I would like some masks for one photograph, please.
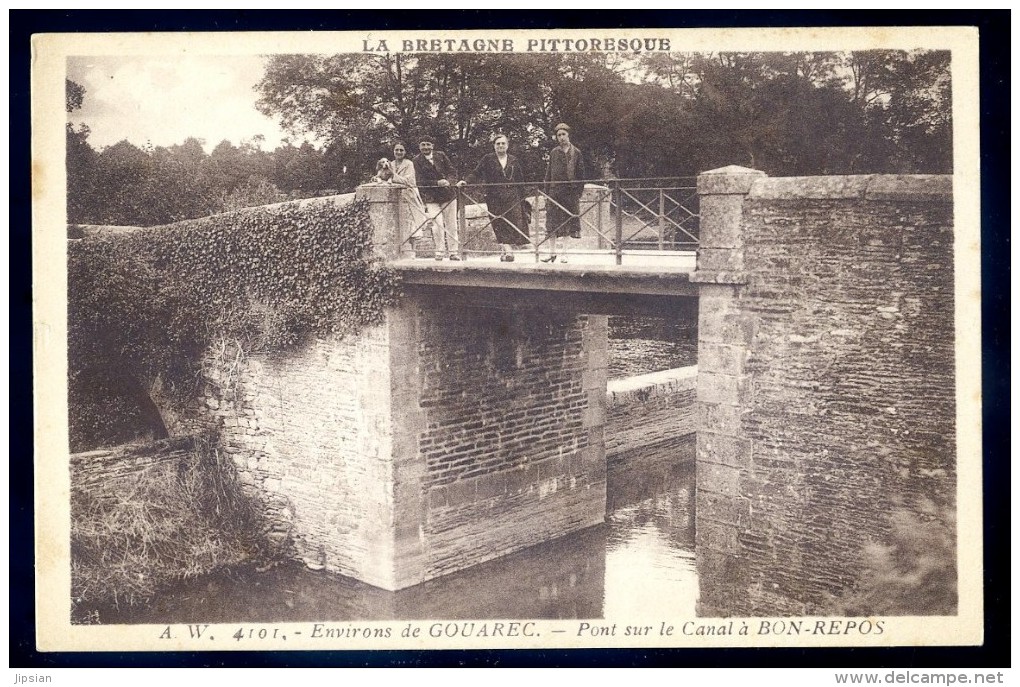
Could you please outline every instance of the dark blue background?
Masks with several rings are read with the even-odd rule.
[[[434,12],[210,11],[11,11],[10,20],[11,333],[10,418],[10,667],[393,666],[481,666],[874,667],[1009,667],[1010,550],[1009,351],[1009,179],[1010,11],[695,11],[687,12],[631,11],[624,13],[598,11],[516,12],[450,11]],[[858,649],[460,651],[125,653],[39,653],[35,651],[32,448],[32,385],[29,41],[32,33],[122,31],[213,31],[483,29],[518,28],[643,28],[843,26],[909,25],[978,26],[980,31],[981,120],[984,443],[985,645],[980,647]]]

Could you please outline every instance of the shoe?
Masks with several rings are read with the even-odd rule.
[[[442,255],[436,255],[435,258],[436,261],[442,261],[444,258],[444,256]]]
[[[461,257],[455,254],[451,254],[448,259],[452,261],[461,261]]]
[[[500,262],[506,262],[507,260],[507,254],[500,254],[499,258]]]
[[[574,232],[569,233],[570,238],[576,239],[580,239],[581,237],[579,230]]]
[[[557,257],[558,256],[554,254],[550,256],[551,257],[541,259],[542,262],[547,263],[552,263],[556,261]]]
[[[507,253],[509,254],[505,254],[505,261],[508,262],[514,262],[514,256],[515,255]]]

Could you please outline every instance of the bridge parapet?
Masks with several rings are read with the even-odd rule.
[[[367,200],[376,229],[375,242],[378,256],[391,260],[447,254],[447,247],[461,258],[498,253],[497,234],[503,236],[500,241],[520,244],[520,252],[532,252],[537,262],[540,255],[563,251],[576,254],[615,256],[615,265],[623,264],[624,254],[690,253],[697,244],[697,197],[691,179],[674,178],[670,179],[618,179],[584,182],[576,207],[567,208],[550,187],[560,182],[508,182],[500,184],[473,184],[454,187],[450,200],[425,210],[417,190],[386,182],[366,184],[357,188],[356,197]],[[578,232],[556,248],[548,224],[551,209],[560,209],[558,217],[573,217]],[[495,185],[500,208],[490,210],[487,203]],[[569,230],[560,226],[559,235],[564,236]],[[442,248],[444,235],[449,246]]]
[[[407,241],[401,229],[407,225],[406,210],[401,202],[402,195],[405,191],[404,187],[388,184],[363,184],[356,189],[355,199],[367,201],[374,230],[372,245],[376,256],[388,260],[397,260],[403,258],[414,258],[414,245]]]

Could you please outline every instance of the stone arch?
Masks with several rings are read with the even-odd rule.
[[[100,364],[87,367],[70,377],[68,403],[71,452],[124,443],[142,438],[153,439],[166,439],[169,434],[160,411],[144,385],[135,375],[113,364]]]

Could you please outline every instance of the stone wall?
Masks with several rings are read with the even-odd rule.
[[[494,308],[466,307],[438,291],[406,302],[413,315],[403,320],[409,327],[404,339],[417,342],[417,349],[393,372],[401,378],[406,396],[400,427],[408,430],[396,455],[406,457],[397,477],[397,587],[404,587],[602,522],[605,515],[605,388],[607,376],[607,318],[544,310],[535,306]]]
[[[643,460],[652,460],[660,455],[665,459],[675,456],[679,446],[689,434],[695,433],[697,366],[691,366],[609,381],[607,391],[607,418],[605,436],[607,461],[611,464],[625,462],[634,456],[641,456]]]
[[[195,459],[195,450],[194,437],[180,437],[142,444],[131,444],[78,453],[70,455],[71,483],[75,489],[85,488],[93,484],[104,484],[111,480],[136,476],[145,470],[156,465],[171,462],[191,461]]]
[[[313,568],[326,567],[381,586],[392,578],[393,539],[392,528],[393,477],[390,354],[391,328],[385,325],[366,329],[360,336],[344,341],[318,340],[294,352],[237,357],[233,352],[214,352],[208,358],[205,371],[206,386],[203,411],[194,421],[203,429],[217,429],[222,447],[234,460],[242,485],[265,502],[271,523],[290,532],[297,555]]]
[[[237,359],[228,354],[210,356],[203,408],[192,427],[218,427],[225,450],[233,456],[243,483],[266,500],[271,518],[290,527],[298,555],[313,567],[325,567],[387,589],[404,588],[603,521],[605,513],[605,426],[608,318],[528,309],[467,308],[458,303],[409,293],[387,313],[386,323],[347,340],[317,341],[299,351]]]
[[[859,585],[865,545],[888,540],[891,513],[900,508],[921,515],[928,500],[952,505],[955,483],[953,215],[950,178],[873,176],[770,179],[749,170],[730,168],[700,176],[703,246],[695,279],[701,282],[699,331],[697,556],[701,591],[700,612],[707,615],[823,614],[829,601]]]

